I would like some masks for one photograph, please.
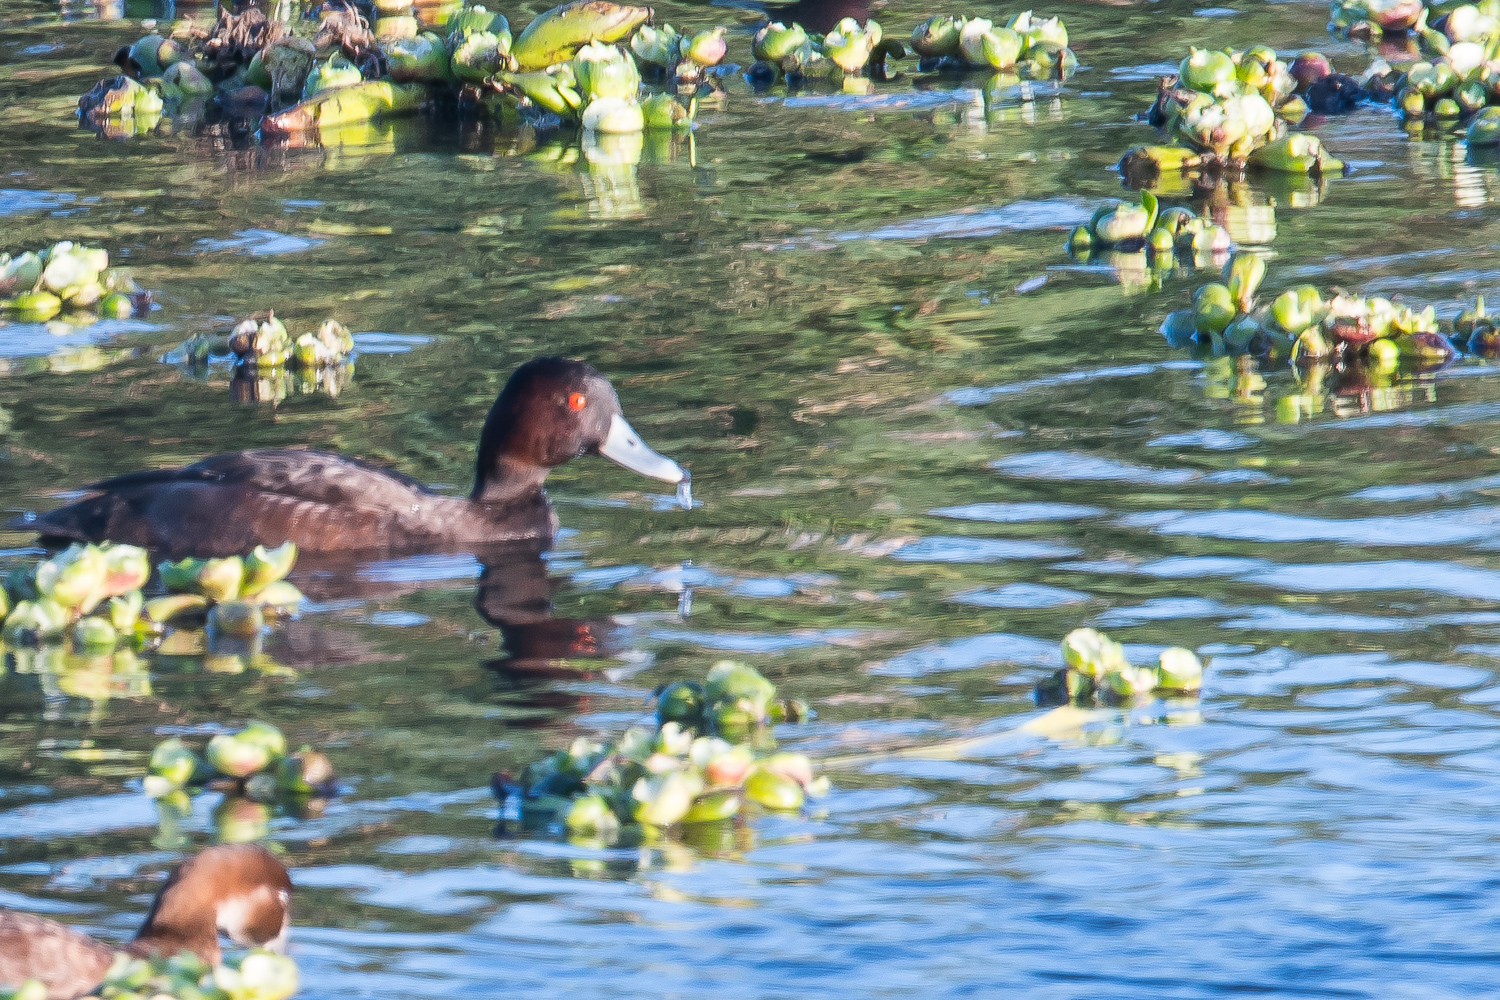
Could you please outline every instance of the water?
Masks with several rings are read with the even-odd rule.
[[[1066,227],[1120,188],[1111,164],[1151,130],[1130,118],[1150,101],[1156,73],[1190,44],[1321,47],[1345,70],[1364,66],[1363,50],[1327,37],[1322,3],[1059,5],[1087,69],[1058,92],[963,79],[881,87],[872,98],[755,96],[736,81],[690,142],[650,142],[633,168],[612,151],[474,126],[403,124],[336,148],[265,150],[183,130],[114,142],[74,128],[68,110],[137,26],[26,0],[0,0],[0,243],[10,250],[79,237],[123,257],[162,308],[123,326],[0,328],[3,505],[20,512],[102,476],[240,447],[306,444],[356,453],[457,491],[466,487],[482,414],[510,369],[540,352],[585,356],[611,376],[641,437],[692,470],[689,502],[597,459],[573,462],[550,481],[564,531],[552,553],[423,557],[302,571],[312,610],[275,635],[258,666],[166,655],[127,671],[56,677],[18,660],[0,684],[0,900],[123,939],[174,859],[134,778],[161,735],[265,716],[331,754],[347,787],[319,818],[271,822],[298,881],[295,948],[310,997],[469,997],[501,987],[531,996],[865,996],[1200,997],[1242,993],[1376,998],[1471,996],[1488,990],[1494,963],[1500,608],[1496,369],[1473,359],[1382,391],[1174,351],[1154,331],[1204,277],[1175,272],[1156,293],[1109,267],[1076,267],[1061,251]],[[600,852],[536,837],[497,839],[489,776],[643,717],[650,690],[728,655],[747,658],[818,716],[778,736],[829,765],[835,791],[802,817],[758,820],[730,842]],[[1367,108],[1318,131],[1357,172],[1325,183],[1238,184],[1197,203],[1273,254],[1268,289],[1309,281],[1404,296],[1449,314],[1496,285],[1497,166],[1444,139],[1407,136],[1386,109]],[[222,368],[193,372],[167,356],[189,336],[270,306],[296,331],[335,315],[357,332],[360,355],[348,384],[250,406]],[[1107,628],[1140,658],[1177,643],[1212,657],[1202,702],[1045,718],[1030,691],[1059,662],[1056,640],[1082,623]],[[660,14],[677,26],[752,22],[753,12],[666,5]],[[214,795],[181,822],[190,845],[210,841]],[[897,33],[933,12],[901,0],[877,13]],[[8,534],[4,561],[29,558],[31,538]]]

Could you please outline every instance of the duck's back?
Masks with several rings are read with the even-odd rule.
[[[0,986],[16,986],[30,978],[42,980],[53,1000],[83,996],[101,983],[116,954],[113,950],[54,921],[28,914],[0,910]]]
[[[245,552],[257,544],[277,544],[290,539],[306,552],[404,549],[425,546],[451,530],[469,534],[474,505],[467,500],[436,494],[408,476],[330,453],[294,450],[250,450],[212,457],[185,467],[138,472],[92,484],[78,501],[19,524],[46,536],[95,541],[107,540],[145,546],[167,554],[222,555]]]

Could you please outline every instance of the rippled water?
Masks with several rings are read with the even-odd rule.
[[[1065,229],[1120,186],[1111,164],[1152,131],[1136,121],[1163,66],[1188,44],[1320,47],[1356,71],[1369,56],[1325,35],[1322,3],[1060,5],[1086,69],[1059,91],[966,79],[892,84],[868,98],[753,93],[736,78],[689,143],[651,143],[633,169],[552,138],[412,122],[330,148],[263,150],[178,131],[113,142],[76,129],[69,109],[138,26],[26,0],[0,2],[0,249],[80,237],[126,260],[162,306],[145,322],[0,327],[3,506],[30,510],[100,476],[248,445],[308,445],[350,451],[457,490],[466,484],[480,420],[507,372],[538,352],[582,355],[610,374],[643,437],[693,470],[693,510],[610,465],[581,460],[551,480],[564,531],[556,550],[517,577],[468,557],[426,557],[302,573],[315,604],[242,673],[192,655],[153,658],[135,676],[60,679],[14,659],[0,686],[0,900],[123,939],[175,858],[134,778],[159,737],[265,715],[334,756],[347,787],[320,818],[272,822],[299,884],[294,947],[311,996],[472,997],[502,986],[530,996],[878,996],[1193,997],[1243,993],[1391,998],[1483,995],[1493,980],[1500,705],[1500,390],[1493,365],[1470,360],[1378,392],[1173,350],[1154,331],[1202,278],[1173,272],[1160,290],[1061,253]],[[644,714],[649,691],[728,654],[747,658],[818,714],[779,738],[829,764],[835,791],[802,817],[758,819],[731,842],[598,852],[536,837],[498,838],[488,782],[586,734],[603,739]],[[1275,289],[1307,281],[1404,296],[1451,314],[1478,291],[1500,296],[1496,165],[1443,138],[1408,136],[1386,109],[1367,108],[1318,130],[1356,172],[1323,184],[1238,185],[1209,199],[1240,241],[1268,246]],[[191,334],[267,306],[300,326],[334,314],[360,333],[355,377],[341,391],[237,405],[226,370],[190,371],[170,355]],[[1045,718],[1031,687],[1059,663],[1056,639],[1082,623],[1108,628],[1140,656],[1179,643],[1212,657],[1202,702]],[[755,11],[669,5],[676,25],[752,24]],[[900,33],[931,11],[901,0],[876,15]],[[212,837],[212,794],[182,824],[192,845]],[[518,616],[516,598],[551,590],[551,617]],[[10,534],[4,561],[28,558],[30,538]]]

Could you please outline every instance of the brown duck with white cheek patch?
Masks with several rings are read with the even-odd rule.
[[[291,882],[285,867],[268,851],[254,844],[212,846],[178,867],[158,893],[138,934],[118,950],[57,922],[28,914],[0,910],[0,986],[15,986],[32,977],[45,983],[52,1000],[84,996],[99,984],[120,950],[138,957],[174,955],[186,950],[213,964],[221,958],[218,935],[221,931],[237,944],[283,951],[289,927]]]
[[[557,358],[541,358],[523,364],[513,374],[489,411],[480,437],[475,485],[468,498],[438,494],[406,475],[330,453],[307,450],[251,450],[211,457],[186,467],[138,472],[93,484],[79,500],[49,512],[12,520],[10,527],[35,531],[48,538],[131,543],[169,555],[224,556],[290,540],[306,553],[451,551],[526,538],[550,538],[558,525],[542,488],[548,470],[584,453],[596,453],[638,473],[670,483],[684,483],[689,473],[645,445],[625,420],[612,385],[589,364]]]

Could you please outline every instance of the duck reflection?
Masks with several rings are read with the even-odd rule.
[[[483,666],[514,686],[523,686],[542,678],[587,676],[619,660],[626,646],[621,627],[606,618],[554,617],[552,599],[560,580],[549,576],[544,558],[546,549],[539,543],[513,546],[503,553],[487,553],[476,591],[474,607],[484,620],[499,630],[506,654],[486,661]]]
[[[789,4],[766,4],[765,15],[770,19],[790,25],[795,22],[802,25],[808,32],[827,33],[846,16],[862,22],[870,17],[870,0],[796,0]]]
[[[533,539],[490,546],[471,554],[436,555],[374,563],[305,554],[290,577],[314,604],[395,600],[424,589],[451,587],[455,578],[473,573],[477,562],[478,577],[473,606],[483,620],[498,629],[505,652],[484,661],[483,666],[514,687],[532,687],[541,679],[589,677],[608,667],[622,665],[627,647],[622,627],[609,619],[554,615],[553,596],[566,579],[549,575],[546,557],[551,547],[550,539]],[[341,627],[321,614],[288,622],[274,634],[268,647],[281,661],[292,665],[330,662],[329,657],[337,653],[336,662],[381,655],[360,629]]]

